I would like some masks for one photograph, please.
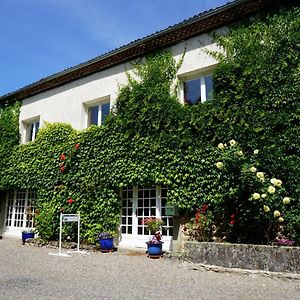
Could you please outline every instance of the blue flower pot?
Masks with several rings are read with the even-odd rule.
[[[28,239],[34,238],[35,233],[33,232],[22,232],[22,239],[23,245],[27,239]]]
[[[154,258],[158,258],[162,256],[162,246],[163,242],[155,243],[150,242],[146,242],[146,243],[148,247],[148,251],[147,253],[149,257]]]
[[[112,250],[114,245],[114,239],[112,238],[106,238],[104,239],[99,239],[100,249],[103,252],[108,252]]]

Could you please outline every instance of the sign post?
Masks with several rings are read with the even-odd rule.
[[[48,253],[51,255],[55,255],[60,256],[69,257],[71,256],[65,253],[62,253],[62,229],[63,223],[72,222],[77,222],[78,226],[77,235],[77,249],[76,253],[86,253],[85,251],[81,251],[79,250],[80,242],[80,214],[62,214],[61,212],[60,217],[60,223],[59,242],[59,252],[57,253]],[[67,251],[70,253],[74,253],[74,251]]]

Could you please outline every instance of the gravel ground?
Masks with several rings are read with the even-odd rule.
[[[0,300],[15,299],[122,299],[146,299],[150,298],[171,299],[265,299],[300,299],[300,280],[274,278],[257,274],[220,273],[204,270],[194,270],[193,265],[188,263],[164,258],[158,259],[148,259],[144,253],[136,253],[124,250],[110,253],[73,254],[69,257],[50,256],[49,252],[57,253],[58,249],[40,248],[27,245],[23,246],[20,240],[4,238],[0,242]]]

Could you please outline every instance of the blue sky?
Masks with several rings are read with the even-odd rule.
[[[93,58],[142,37],[175,24],[203,11],[220,6],[230,1],[228,0],[129,0],[125,1],[119,0],[102,1],[98,0],[0,0],[0,35],[1,39],[0,56],[0,95],[6,94],[38,80]]]

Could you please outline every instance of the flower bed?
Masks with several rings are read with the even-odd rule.
[[[261,245],[241,244],[218,243],[202,242],[186,242],[184,247],[185,257],[189,260],[193,262],[232,268],[238,268],[254,270],[261,270],[277,272],[300,273],[300,247],[268,246]]]

